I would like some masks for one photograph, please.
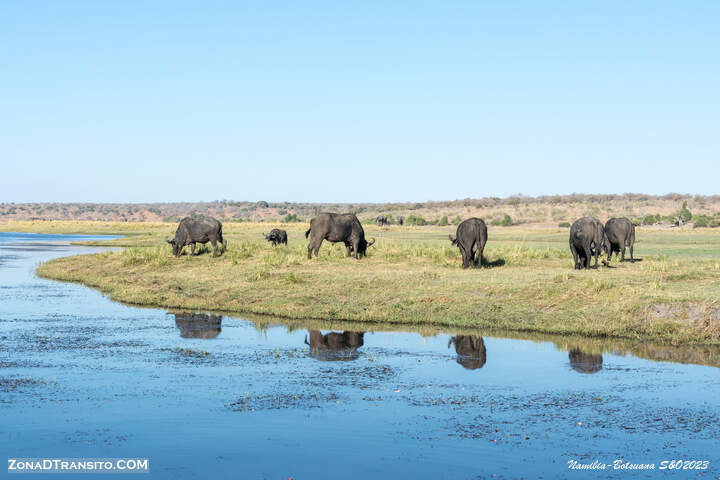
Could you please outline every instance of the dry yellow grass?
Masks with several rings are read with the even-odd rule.
[[[644,261],[634,264],[613,262],[614,268],[574,272],[567,244],[568,229],[491,228],[485,254],[492,268],[460,270],[459,252],[445,239],[455,227],[366,227],[367,233],[379,239],[367,258],[357,261],[345,257],[344,248],[323,244],[320,258],[306,260],[305,224],[277,225],[272,224],[230,223],[223,227],[229,242],[229,253],[217,259],[207,254],[174,258],[162,239],[174,231],[175,224],[131,224],[140,230],[123,230],[127,224],[119,224],[117,229],[92,224],[82,233],[98,233],[98,228],[106,228],[106,233],[132,233],[132,236],[106,243],[131,246],[121,251],[58,259],[40,267],[39,274],[49,278],[80,282],[109,294],[114,299],[134,304],[174,308],[274,315],[289,318],[475,328],[498,328],[515,331],[571,334],[585,336],[652,339],[678,343],[720,344],[720,260],[720,232],[703,229],[692,231],[639,229],[636,252]],[[289,230],[290,246],[273,248],[260,235],[276,225]]]

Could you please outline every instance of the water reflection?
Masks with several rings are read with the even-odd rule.
[[[586,353],[576,348],[569,350],[569,359],[572,369],[580,373],[589,374],[596,373],[602,369],[603,359],[602,354],[592,354]]]
[[[487,356],[484,341],[481,336],[467,335],[457,335],[450,338],[448,345],[448,349],[452,343],[455,345],[455,350],[458,356],[456,361],[465,368],[472,370],[481,368],[485,365]]]
[[[176,326],[179,328],[181,338],[188,338],[212,339],[217,337],[221,331],[222,315],[211,315],[199,313],[174,313]]]
[[[305,344],[310,345],[310,353],[313,358],[323,361],[344,361],[357,359],[359,355],[357,349],[364,345],[364,336],[365,332],[356,332],[352,331],[336,332],[332,331],[326,334],[322,334],[320,330],[308,330],[308,335],[305,339]]]

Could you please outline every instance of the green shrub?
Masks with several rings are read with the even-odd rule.
[[[444,216],[439,220],[438,225],[441,226],[446,226],[449,224],[447,216]]]
[[[301,222],[301,219],[298,218],[296,214],[287,214],[284,218],[284,222],[286,223]]]
[[[423,217],[414,215],[409,215],[405,220],[405,225],[409,225],[420,226],[425,225],[428,223],[427,222]]]
[[[693,217],[691,212],[690,211],[687,207],[687,201],[683,201],[682,207],[679,213],[679,217],[685,222],[691,221]]]
[[[656,214],[654,215],[647,215],[643,218],[641,223],[644,225],[654,225],[661,222],[662,218],[660,214]]]
[[[693,228],[699,228],[708,227],[710,224],[710,220],[712,219],[706,215],[696,215],[692,217],[693,223]]]
[[[558,224],[558,227],[564,228],[568,228],[572,225],[568,222],[562,222]]]
[[[463,221],[461,216],[457,216],[452,222],[453,225],[459,225]]]
[[[508,214],[504,214],[504,216],[502,220],[496,219],[492,221],[491,220],[491,225],[496,226],[509,226],[513,224],[512,219]]]

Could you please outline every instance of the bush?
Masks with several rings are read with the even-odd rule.
[[[710,221],[711,219],[706,215],[696,215],[692,217],[693,224],[693,228],[702,228],[707,227],[710,225]]]
[[[297,216],[296,214],[287,214],[284,218],[284,222],[286,223],[301,222],[301,221]]]
[[[562,222],[558,224],[558,227],[564,228],[568,228],[572,225],[568,222]]]
[[[453,225],[459,225],[463,221],[461,216],[457,216],[452,222]]]
[[[682,207],[679,213],[679,217],[685,222],[691,221],[693,217],[692,214],[687,207],[687,201],[683,201]]]
[[[413,215],[409,215],[405,220],[405,225],[424,226],[427,222],[425,219],[420,216]]]
[[[511,217],[507,214],[504,214],[504,216],[502,220],[494,219],[496,220],[491,221],[491,225],[496,226],[508,226],[512,225],[512,221]]]
[[[444,216],[439,220],[438,225],[441,226],[446,226],[449,224],[447,216]]]
[[[647,215],[643,218],[641,223],[644,225],[654,225],[661,222],[662,218],[660,214],[655,214],[657,215]]]

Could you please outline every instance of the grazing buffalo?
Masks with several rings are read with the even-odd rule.
[[[455,345],[455,350],[458,356],[457,362],[465,368],[473,370],[484,367],[486,360],[486,349],[483,338],[479,336],[469,335],[458,335],[451,338],[448,343],[448,349],[452,343]]]
[[[181,338],[188,338],[211,339],[217,337],[221,331],[222,316],[216,315],[211,315],[196,313],[175,313],[175,322],[180,331]]]
[[[269,234],[263,233],[264,238],[268,241],[272,243],[274,248],[277,244],[283,244],[287,245],[287,234],[285,230],[277,229],[272,229]]]
[[[309,342],[307,335],[305,339],[305,344],[309,345],[311,350],[311,355],[315,358],[321,360],[353,360],[358,358],[357,349],[364,345],[364,332],[354,332],[350,331],[340,332],[330,332],[324,335],[318,330],[309,330]]]
[[[404,223],[405,217],[403,216],[399,216],[398,215],[397,220],[398,225],[402,226]]]
[[[222,223],[212,217],[202,216],[196,218],[188,217],[182,219],[177,229],[173,240],[166,240],[173,248],[173,252],[176,257],[179,257],[185,245],[190,245],[191,249],[191,255],[194,255],[195,245],[197,243],[206,244],[209,240],[213,247],[213,257],[217,257],[217,245],[219,241],[222,244],[224,253],[227,248],[227,243],[222,237]]]
[[[600,221],[591,217],[582,217],[573,223],[570,230],[569,244],[574,260],[574,265],[575,269],[590,268],[591,257],[595,255],[595,263],[594,267],[598,268],[598,258],[601,252],[605,247],[605,238],[604,227]]]
[[[569,352],[569,360],[572,369],[580,373],[590,374],[598,372],[602,369],[603,359],[602,354],[589,354],[577,349],[571,349]]]
[[[621,253],[621,262],[625,261],[626,246],[630,248],[630,261],[634,263],[633,250],[635,239],[635,226],[631,221],[626,218],[611,218],[605,225],[605,232],[607,240],[605,247],[609,261],[614,253]]]
[[[482,267],[482,257],[485,245],[487,241],[487,227],[484,221],[478,218],[469,218],[458,225],[455,238],[449,235],[452,244],[458,246],[462,255],[462,268],[467,268],[472,260],[475,267]],[[477,252],[477,258],[474,257]]]
[[[381,215],[376,218],[376,221],[379,226],[385,226],[390,224],[390,223],[387,217],[383,215]]]
[[[365,255],[368,247],[374,244],[374,239],[370,242],[366,241],[363,227],[355,215],[351,214],[320,213],[317,217],[313,218],[310,223],[310,227],[305,233],[306,238],[310,237],[310,241],[308,247],[308,259],[312,259],[312,252],[317,258],[319,249],[324,239],[332,243],[343,242],[346,247],[348,256],[354,254],[355,259]]]

